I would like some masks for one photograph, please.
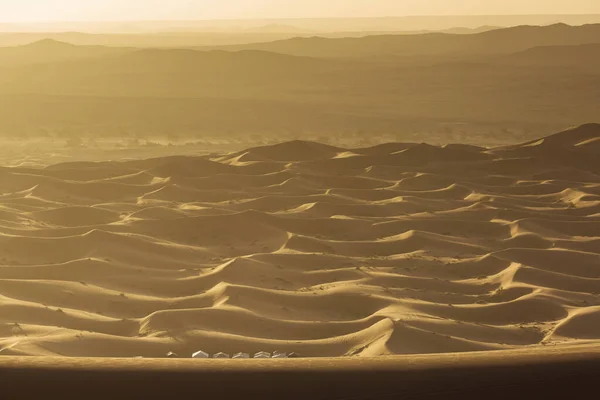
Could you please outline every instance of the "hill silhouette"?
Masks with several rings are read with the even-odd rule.
[[[267,24],[262,26],[249,28],[244,29],[245,32],[252,32],[273,33],[298,33],[307,32],[307,29],[300,28],[290,25],[274,23],[272,24]]]
[[[486,25],[491,26],[546,25],[561,22],[573,25],[580,25],[600,22],[600,14],[539,14],[509,15],[434,15],[383,17],[370,17],[366,16],[350,18],[339,17],[327,18],[285,18],[222,20],[208,20],[118,21],[99,21],[43,22],[24,24],[5,24],[7,32],[63,32],[67,31],[119,33],[143,34],[150,32],[203,32],[226,31],[232,32],[274,24],[294,26],[304,30],[332,32],[396,31],[400,28],[406,31],[439,31],[456,27],[475,28]]]
[[[532,66],[546,66],[550,65],[557,66],[569,66],[582,69],[595,69],[600,68],[600,43],[587,44],[568,46],[544,46],[536,47],[504,57],[503,60],[514,64]]]
[[[597,114],[597,86],[600,79],[597,56],[600,25],[577,27],[556,25],[548,27],[517,27],[471,35],[443,34],[373,36],[361,39],[298,39],[268,44],[279,47],[283,43],[328,43],[327,47],[306,49],[317,55],[333,43],[336,51],[326,57],[312,57],[259,50],[238,51],[179,49],[147,49],[94,46],[78,46],[53,40],[45,40],[17,47],[0,48],[0,130],[10,133],[34,130],[41,126],[51,130],[86,129],[112,135],[123,130],[163,133],[192,132],[196,135],[222,130],[241,135],[272,133],[285,134],[288,139],[302,137],[302,132],[310,132],[312,138],[332,134],[368,139],[380,135],[396,135],[403,140],[428,132],[431,141],[446,143],[455,134],[470,134],[468,143],[487,144],[507,143],[500,134],[490,136],[489,131],[510,132],[512,142],[534,137],[550,130],[557,131],[585,120],[593,120]],[[378,54],[371,57],[335,56],[339,54]],[[429,43],[429,49],[418,49],[418,42]],[[416,50],[422,53],[398,57],[399,52],[410,54]],[[455,43],[454,47],[445,47],[443,43]],[[478,43],[472,49],[465,43]],[[520,50],[531,43],[537,45]]]
[[[54,50],[71,49],[76,46],[68,43],[63,42],[48,38],[40,40],[21,46],[24,48],[34,49],[39,51],[50,50]]]
[[[505,27],[497,26],[489,26],[485,25],[475,28],[471,28],[459,27],[442,30],[441,33],[460,34],[472,34],[481,33],[493,30],[503,29]]]
[[[409,56],[492,54],[512,53],[539,46],[570,45],[586,44],[600,42],[600,24],[577,26],[571,26],[564,24],[557,24],[550,26],[521,26],[510,28],[493,30],[471,35],[460,35],[437,33],[418,35],[382,35],[359,38],[348,38],[332,39],[316,37],[308,38],[297,38],[267,43],[222,47],[221,49],[230,51],[251,49],[276,52],[300,56],[323,57],[366,57],[386,55]]]
[[[50,63],[75,59],[81,59],[93,57],[101,57],[126,51],[126,49],[119,49],[101,46],[77,46],[64,42],[47,38],[24,45],[12,47],[0,47],[0,66],[13,65],[22,65],[40,63]]]

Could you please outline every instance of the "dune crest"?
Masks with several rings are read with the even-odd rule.
[[[40,168],[13,167],[0,169],[0,355],[164,357],[170,350],[185,356],[197,351],[235,353],[279,350],[315,357],[461,352],[600,341],[600,124],[589,124],[520,145],[490,148],[460,145],[389,144],[368,148],[346,149],[310,142],[299,141],[249,149],[237,153],[194,157],[167,157],[136,161],[56,164]]]

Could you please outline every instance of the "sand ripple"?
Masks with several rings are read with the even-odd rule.
[[[294,351],[306,356],[327,356],[432,353],[492,350],[600,339],[600,125],[589,124],[523,145],[488,149],[460,145],[390,144],[364,149],[346,149],[298,141],[216,156],[154,158],[140,161],[56,164],[43,168],[0,168],[0,354],[84,356],[163,356],[170,350],[184,355],[200,349],[210,352]]]

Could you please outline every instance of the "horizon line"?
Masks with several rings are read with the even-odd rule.
[[[422,14],[400,15],[376,16],[326,16],[312,17],[308,16],[290,17],[259,17],[237,18],[219,18],[197,19],[142,19],[138,20],[134,19],[103,19],[97,20],[89,19],[52,21],[54,20],[16,21],[6,21],[0,20],[0,24],[14,25],[25,24],[54,24],[77,23],[138,23],[161,22],[208,22],[212,21],[216,22],[235,21],[270,21],[293,20],[358,20],[381,19],[412,18],[437,18],[460,17],[600,17],[600,13],[529,13],[517,14]]]

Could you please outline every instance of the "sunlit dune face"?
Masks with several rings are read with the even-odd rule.
[[[390,143],[353,149],[301,140],[202,156],[209,146],[203,143],[185,158],[181,147],[155,146],[153,159],[141,146],[102,152],[108,160],[133,154],[141,159],[92,163],[59,162],[95,153],[89,142],[73,142],[45,157],[31,150],[18,166],[0,170],[0,302],[2,355],[44,355],[79,357],[172,357],[172,351],[185,358],[211,355],[228,358],[239,352],[254,354],[264,351],[313,357],[377,356],[505,350],[600,341],[598,237],[600,124],[590,124],[519,145],[488,148],[458,144],[445,146],[411,143]]]

